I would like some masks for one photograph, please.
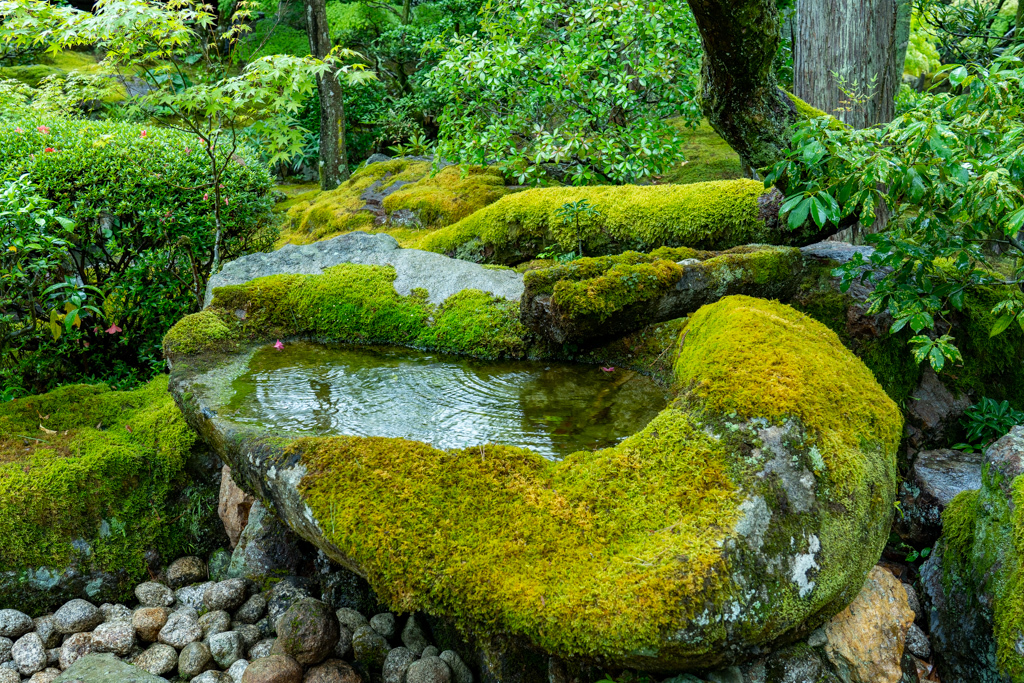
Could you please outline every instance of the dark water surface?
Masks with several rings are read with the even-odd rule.
[[[352,347],[293,342],[278,350],[270,346],[259,349],[251,359],[247,372],[233,381],[233,397],[220,413],[235,422],[261,425],[271,430],[303,433],[403,437],[430,443],[439,448],[458,448],[488,443],[527,447],[546,456],[560,458],[574,451],[611,446],[644,427],[667,404],[668,394],[648,377],[618,367],[609,373],[596,366],[527,361],[483,361],[395,347]]]

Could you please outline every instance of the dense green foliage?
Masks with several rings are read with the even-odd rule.
[[[695,24],[687,6],[671,2],[543,2],[536,0],[503,0],[487,8],[480,33],[453,38],[429,80],[446,97],[447,103],[441,124],[440,153],[446,157],[479,164],[496,162],[522,183],[533,183],[551,176],[577,185],[596,181],[625,183],[663,172],[681,158],[681,141],[665,118],[684,113],[693,123],[700,119],[695,101],[699,48]]]
[[[78,379],[104,377],[123,383],[146,378],[162,365],[159,342],[165,331],[181,316],[200,307],[213,260],[214,228],[212,193],[204,188],[208,162],[194,136],[166,129],[129,124],[61,119],[0,119],[0,166],[26,178],[2,193],[6,208],[0,211],[0,246],[3,250],[0,312],[4,327],[0,384],[36,391]],[[228,258],[271,246],[276,233],[269,224],[270,175],[243,150],[224,160],[221,252]],[[47,219],[46,210],[66,220]]]

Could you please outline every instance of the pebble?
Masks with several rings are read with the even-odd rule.
[[[180,650],[190,643],[202,639],[202,629],[199,625],[196,613],[192,608],[185,607],[171,614],[168,618],[166,623],[160,631],[158,637],[159,642],[173,647]]]
[[[353,633],[363,626],[370,625],[365,616],[353,609],[349,608],[342,608],[336,611],[336,616],[340,624],[346,627]]]
[[[127,655],[135,643],[135,630],[130,623],[122,621],[102,623],[93,631],[92,635],[96,651],[113,653],[122,657]]]
[[[33,674],[31,678],[28,679],[27,683],[52,683],[60,676],[61,672],[59,669],[52,668],[48,668],[44,670]]]
[[[368,625],[365,625],[356,630],[352,638],[352,647],[354,660],[368,669],[376,670],[382,668],[390,648],[386,640]]]
[[[190,683],[233,683],[233,679],[225,672],[211,670],[203,673],[191,679]]]
[[[103,622],[103,613],[94,605],[83,599],[73,599],[62,606],[54,615],[55,626],[61,634],[73,634],[91,631]]]
[[[239,659],[232,664],[227,670],[226,672],[231,678],[234,683],[241,683],[245,671],[249,665],[249,661],[245,659]]]
[[[135,594],[141,606],[146,607],[171,607],[175,602],[175,596],[172,590],[166,586],[160,583],[150,581],[143,583],[136,587]]]
[[[184,679],[191,679],[197,676],[208,668],[212,660],[212,656],[209,649],[206,644],[197,641],[189,644],[179,653],[177,664],[179,676]]]
[[[346,626],[342,625],[339,628],[339,638],[334,649],[334,656],[340,659],[344,659],[348,658],[351,652],[352,640],[352,632]]]
[[[208,575],[208,568],[206,564],[200,557],[188,556],[177,559],[167,568],[167,580],[173,589],[205,581]]]
[[[212,582],[207,582],[201,584],[179,588],[175,592],[175,596],[177,603],[191,607],[196,610],[203,609],[205,593],[215,584]]]
[[[57,647],[61,644],[62,634],[57,630],[55,621],[52,614],[48,614],[37,618],[33,620],[33,629],[40,637],[46,648],[53,648]],[[3,657],[0,657],[1,662]]]
[[[222,610],[205,613],[197,622],[202,629],[202,639],[207,640],[213,635],[230,630],[231,618],[229,613]]]
[[[301,683],[303,670],[301,666],[293,658],[283,655],[274,655],[252,661],[243,676],[242,683]]]
[[[421,658],[411,664],[406,674],[406,683],[449,683],[451,680],[451,671],[445,663],[437,656],[430,656]]]
[[[171,672],[177,667],[178,655],[174,648],[162,643],[156,643],[136,657],[132,664],[141,668],[156,676],[162,676]]]
[[[445,650],[439,655],[440,659],[446,663],[451,671],[452,675],[452,679],[454,683],[473,683],[473,673],[456,652],[449,650]]]
[[[317,666],[309,669],[306,673],[303,683],[362,683],[363,678],[349,663],[336,659],[331,659]]]
[[[430,644],[421,628],[418,624],[414,616],[410,615],[404,628],[401,635],[402,643],[417,656],[421,655],[426,647]]]
[[[431,657],[437,657],[440,653],[440,649],[432,645],[425,647],[421,656],[422,658]]]
[[[22,676],[30,676],[46,668],[47,664],[46,651],[40,637],[32,631],[20,637],[12,646],[11,656]]]
[[[227,668],[233,664],[237,660],[244,658],[245,654],[244,642],[240,634],[234,631],[228,631],[213,635],[209,641],[210,651],[214,659],[221,668]]]
[[[82,632],[74,634],[65,639],[60,649],[59,659],[60,669],[67,669],[80,657],[91,653],[95,651],[95,646],[93,637],[91,633]]]
[[[397,624],[395,614],[388,612],[375,615],[369,620],[369,625],[382,636],[387,639],[393,638],[396,634]]]
[[[161,608],[141,608],[135,611],[132,617],[132,625],[141,640],[147,642],[153,642],[157,640],[161,629],[165,626],[170,613],[168,609],[160,607]]]
[[[254,660],[264,658],[270,656],[271,651],[275,642],[275,639],[270,638],[258,641],[250,650],[249,655],[250,660]]]
[[[383,672],[382,674],[384,683],[405,683],[406,674],[411,664],[417,660],[417,656],[406,647],[398,647],[393,649],[388,653],[383,666]]]
[[[240,578],[226,580],[213,584],[204,594],[204,604],[207,609],[212,611],[223,610],[230,611],[238,608],[245,602],[247,595],[247,582]]]
[[[21,676],[15,671],[8,668],[0,667],[0,683],[21,683]]]
[[[4,637],[0,637],[0,663],[12,660],[11,659],[11,650],[14,642],[9,638]]]
[[[31,631],[33,627],[33,621],[29,616],[17,610],[9,609],[4,609],[0,611],[0,637],[16,639]]]
[[[237,611],[234,618],[238,621],[249,624],[255,624],[263,617],[266,612],[267,606],[267,601],[261,594],[253,594]]]
[[[132,617],[132,610],[122,604],[118,604],[104,603],[99,607],[104,616],[104,623],[121,622],[130,622]]]

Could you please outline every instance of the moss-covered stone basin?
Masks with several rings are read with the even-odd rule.
[[[359,347],[295,342],[279,346],[267,344],[251,351],[244,372],[230,381],[229,397],[217,414],[238,425],[259,425],[262,429],[294,434],[404,437],[429,443],[441,448],[462,448],[490,443],[526,447],[544,456],[559,458],[576,451],[611,446],[647,425],[667,404],[667,392],[652,379],[632,370],[548,361],[488,361],[390,346]]]
[[[216,290],[212,307],[176,325],[164,345],[172,366],[171,389],[188,420],[227,461],[238,479],[330,557],[366,577],[380,596],[398,610],[423,610],[450,621],[479,643],[515,642],[559,658],[656,671],[708,668],[744,659],[776,644],[799,638],[843,608],[856,594],[885,543],[893,510],[897,446],[903,424],[899,411],[866,368],[827,328],[784,304],[735,295],[699,309],[662,344],[632,345],[637,355],[615,366],[649,366],[667,357],[671,401],[648,425],[611,447],[576,452],[556,463],[531,450],[503,444],[442,450],[417,440],[378,437],[284,435],[230,423],[219,412],[223,404],[210,377],[237,374],[250,344],[277,338],[389,342],[435,349],[457,338],[435,334],[438,326],[466,331],[459,343],[468,355],[545,357],[551,353],[508,319],[508,305],[466,290],[436,308],[386,287],[367,288],[365,279],[394,277],[376,266],[347,266],[312,275],[265,278]]]

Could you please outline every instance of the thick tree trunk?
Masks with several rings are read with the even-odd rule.
[[[349,176],[345,146],[344,111],[341,86],[335,72],[326,72],[318,78],[318,92],[320,100],[320,128],[319,169],[321,190],[333,190]],[[305,0],[307,27],[311,52],[314,57],[325,58],[332,49],[326,13],[326,0]]]
[[[774,0],[688,0],[700,32],[704,51],[702,74],[702,107],[712,126],[738,154],[751,175],[756,175],[780,159],[789,142],[787,129],[797,115],[786,94],[779,89],[771,66],[780,42],[780,17]]]
[[[893,120],[895,97],[900,87],[909,34],[911,3],[907,0],[797,0],[796,37],[794,44],[794,95],[831,114],[855,128],[861,128]]]
[[[1018,0],[1018,5],[1015,20],[1015,42],[1018,44],[1024,44],[1024,0]]]

